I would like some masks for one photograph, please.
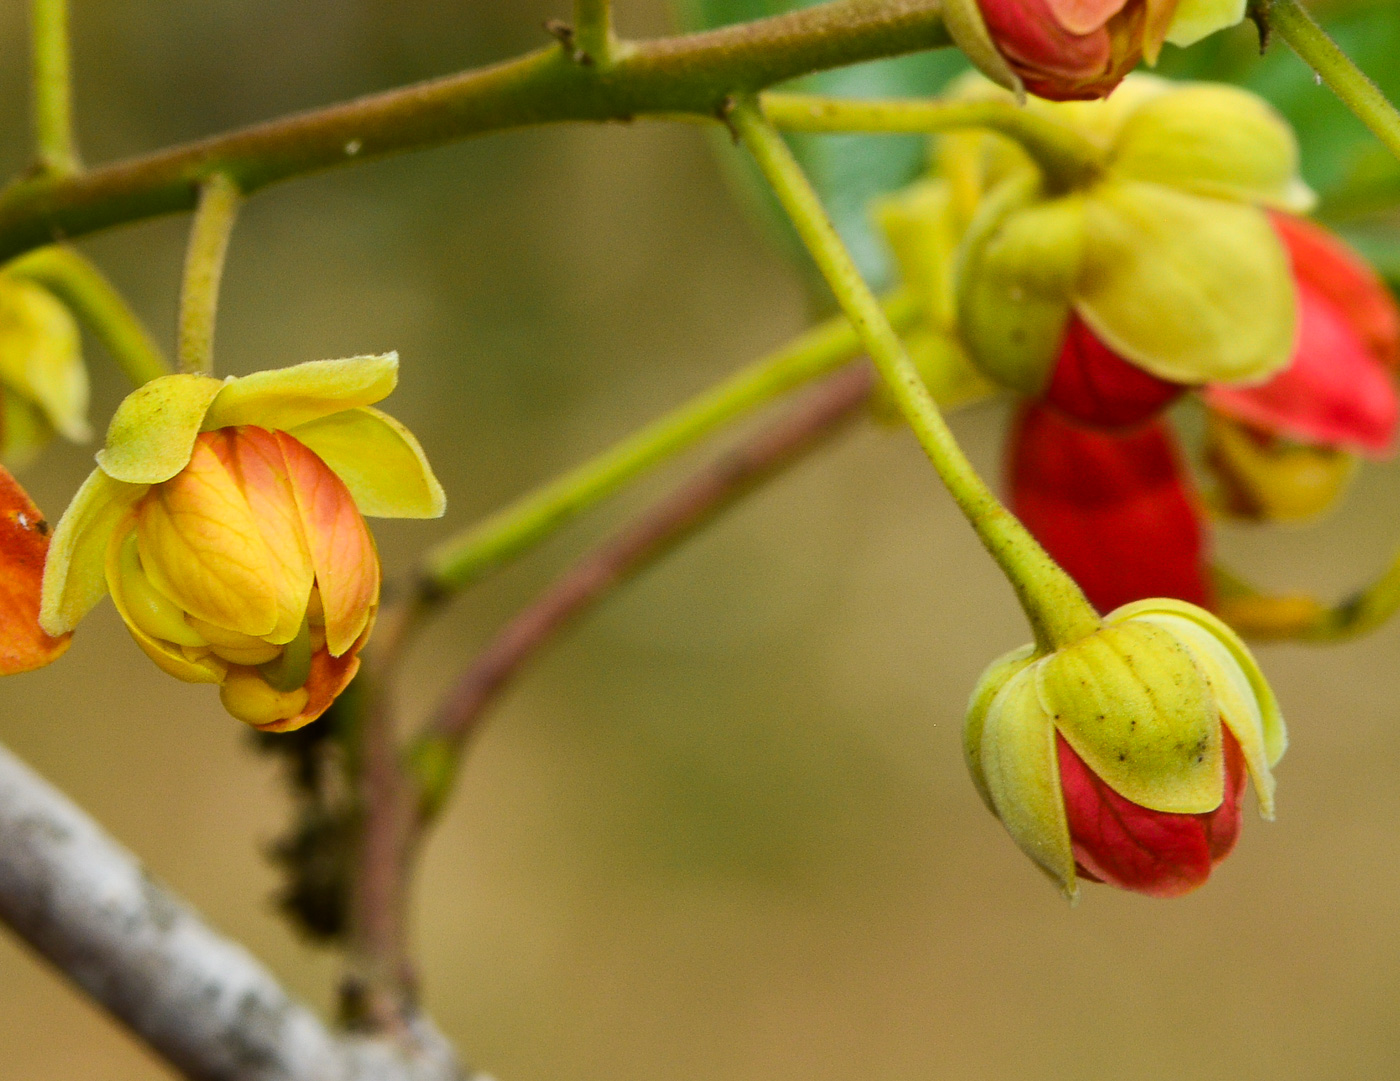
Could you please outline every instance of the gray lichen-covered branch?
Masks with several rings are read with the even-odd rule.
[[[240,946],[219,935],[191,909],[148,875],[138,862],[74,804],[4,748],[0,746],[0,920],[186,1076],[211,1081],[458,1081],[470,1076],[457,1066],[452,1050],[424,1018],[414,1018],[398,1041],[334,1035],[307,1007],[289,997],[269,971]]]

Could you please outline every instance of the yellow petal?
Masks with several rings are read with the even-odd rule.
[[[1261,381],[1289,363],[1296,333],[1296,295],[1286,254],[1265,213],[1254,207],[1184,193],[1161,185],[1134,181],[1116,181],[1100,185],[1085,201],[1085,259],[1075,300],[1079,314],[1106,346],[1160,378],[1181,383]]]
[[[273,632],[278,615],[273,562],[246,498],[205,438],[196,441],[189,465],[174,478],[152,488],[137,509],[137,536],[142,566],[153,585],[191,615],[210,623],[260,638]]]
[[[242,378],[231,379],[210,407],[204,426],[206,430],[233,425],[257,425],[265,428],[286,430],[352,407],[370,405],[392,393],[397,381],[398,358],[396,352],[382,355],[309,362],[287,368],[258,372]]]
[[[46,558],[39,621],[45,632],[55,636],[72,630],[107,591],[105,568],[109,538],[147,488],[113,480],[99,469],[93,471],[74,496],[55,529]]]
[[[1077,893],[1077,878],[1059,773],[1055,731],[1050,715],[1041,707],[1035,690],[1036,664],[1017,672],[994,697],[986,713],[981,740],[981,771],[997,815],[1022,851],[1059,883],[1063,891],[1072,900]]]
[[[105,447],[97,455],[98,465],[113,479],[135,484],[156,484],[171,478],[189,463],[192,448],[208,407],[224,384],[208,375],[176,374],[153,379],[135,390],[120,403],[109,425]]]
[[[226,664],[206,649],[190,649],[153,637],[142,628],[127,606],[121,563],[121,554],[126,535],[135,524],[129,514],[121,519],[118,529],[109,536],[104,555],[104,568],[114,605],[131,635],[143,651],[166,673],[185,682],[202,683],[220,683],[226,672]]]
[[[309,692],[304,688],[298,688],[290,692],[280,692],[271,687],[254,670],[243,668],[232,669],[220,689],[221,703],[233,717],[255,727],[264,727],[288,720],[300,714],[307,707]]]
[[[1224,775],[1220,721],[1208,683],[1189,650],[1165,629],[1136,622],[1109,625],[1070,646],[1063,647],[1037,667],[1037,686],[1041,703],[1064,738],[1094,773],[1125,799],[1149,809],[1173,813],[1203,813],[1216,809],[1222,800]]]
[[[332,657],[340,657],[350,649],[368,626],[379,597],[380,565],[374,542],[346,486],[315,454],[284,432],[279,434],[311,555],[324,619],[327,649]]]
[[[86,418],[89,392],[87,371],[82,362],[79,331],[71,314],[50,292],[33,283],[8,276],[0,276],[0,380],[39,405],[54,428],[70,440],[84,441],[92,437]]]
[[[1159,183],[1198,194],[1265,204],[1297,211],[1309,208],[1296,203],[1308,193],[1298,177],[1298,148],[1293,132],[1285,120],[1262,98],[1235,87],[1211,84],[1188,85],[1143,104],[1127,120],[1116,142],[1110,165],[1113,176]]]
[[[288,432],[312,451],[345,483],[362,515],[389,518],[437,518],[445,512],[445,495],[416,438],[397,420],[373,408],[363,407],[338,412],[292,429]]]

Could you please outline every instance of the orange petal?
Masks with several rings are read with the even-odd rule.
[[[351,648],[339,657],[331,656],[327,650],[322,649],[313,654],[310,674],[304,687],[308,694],[308,701],[302,712],[291,718],[256,727],[263,731],[284,732],[295,730],[317,719],[348,685],[358,671],[360,664],[358,655],[372,628],[374,612],[372,610],[364,630]]]
[[[314,577],[314,569],[281,445],[276,437],[266,429],[248,426],[222,429],[208,434],[211,445],[243,493],[271,557],[269,585],[276,595],[278,614],[276,628],[265,637],[273,643],[284,644],[296,636],[303,620]]]
[[[212,447],[215,438],[206,432],[196,440],[189,464],[173,478],[152,488],[137,507],[138,545],[142,566],[153,585],[187,612],[204,621],[257,637],[272,633],[277,623],[277,598],[272,583],[273,561],[246,498]]]
[[[1047,0],[1047,5],[1056,22],[1064,29],[1075,35],[1087,35],[1102,27],[1125,6],[1126,0]]]
[[[49,527],[25,491],[4,468],[0,466],[0,674],[11,674],[39,668],[53,661],[67,649],[72,634],[50,637],[40,628],[38,620],[42,575],[49,542]]]
[[[374,542],[345,484],[311,451],[285,432],[274,433],[282,449],[307,540],[324,609],[327,646],[332,657],[344,655],[361,635],[377,602],[380,584],[380,564]]]

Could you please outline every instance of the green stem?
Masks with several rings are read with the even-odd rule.
[[[55,236],[75,237],[110,226],[194,207],[202,180],[214,173],[227,173],[245,195],[276,181],[348,163],[357,163],[487,132],[552,122],[626,120],[641,116],[717,116],[727,96],[739,90],[754,91],[818,70],[950,45],[937,0],[838,0],[797,11],[696,34],[631,43],[608,69],[575,63],[556,45],[501,63],[271,121],[66,178],[30,177],[0,192],[0,261],[52,241]]]
[[[67,0],[31,0],[33,122],[39,165],[44,174],[60,177],[76,174],[80,169],[72,122],[70,64]]]
[[[1400,610],[1400,553],[1396,554],[1389,567],[1372,583],[1335,605],[1326,606],[1307,594],[1274,595],[1261,592],[1239,577],[1220,567],[1213,568],[1220,615],[1242,635],[1258,639],[1306,641],[1316,643],[1333,643],[1357,638],[1380,628]]]
[[[764,117],[754,98],[738,101],[728,117],[733,130],[755,158],[841,306],[857,330],[895,400],[957,504],[1013,586],[1030,623],[1039,649],[1047,652],[1085,637],[1099,626],[1098,618],[1078,587],[981,480],[955,440],[937,406],[825,212],[816,193],[781,135]]]
[[[1367,77],[1296,0],[1274,0],[1261,8],[1269,27],[1283,38],[1304,62],[1310,66],[1355,116],[1365,124],[1393,154],[1400,158],[1400,113],[1385,97],[1373,81]]]
[[[223,174],[213,174],[202,185],[186,254],[179,312],[177,353],[180,372],[213,374],[213,341],[221,280],[229,242],[242,196],[233,181]]]
[[[605,69],[612,64],[615,42],[611,13],[611,0],[575,0],[574,44],[583,62]]]
[[[552,533],[582,511],[595,504],[648,469],[677,455],[730,421],[849,361],[861,351],[861,340],[845,318],[836,318],[816,327],[782,349],[759,360],[722,383],[687,402],[592,459],[534,491],[431,551],[426,558],[424,584],[435,593],[459,590],[477,582]],[[913,324],[920,311],[910,296],[898,293],[886,303],[890,320],[903,328]]]
[[[761,97],[763,113],[772,125],[790,131],[816,133],[867,132],[899,134],[918,134],[973,127],[995,131],[1017,142],[1038,164],[1054,187],[1065,189],[1081,186],[1101,174],[1106,155],[1071,127],[1008,101],[945,102],[929,100],[847,100],[808,95],[770,92]]]
[[[31,251],[6,265],[3,272],[40,284],[60,298],[98,340],[123,372],[137,386],[171,371],[168,362],[140,319],[98,268],[74,249],[60,244]]]

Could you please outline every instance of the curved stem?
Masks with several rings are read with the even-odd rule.
[[[70,64],[67,0],[31,0],[33,122],[39,165],[43,172],[53,176],[67,176],[77,173],[80,168],[72,122]]]
[[[464,589],[508,562],[640,474],[683,451],[728,422],[845,363],[861,351],[861,339],[846,319],[837,317],[808,332],[784,348],[752,364],[724,382],[685,403],[614,446],[433,549],[425,559],[424,586],[434,594]],[[903,328],[913,324],[919,309],[911,296],[899,293],[886,302],[889,320]]]
[[[1274,0],[1260,7],[1268,27],[1279,34],[1306,64],[1312,68],[1353,114],[1365,124],[1393,154],[1400,158],[1400,113],[1385,97],[1373,81],[1367,77],[1296,0]]]
[[[938,0],[837,0],[794,12],[696,34],[628,44],[606,70],[574,62],[555,45],[506,62],[287,117],[67,178],[40,176],[17,182],[0,194],[0,261],[63,236],[71,238],[114,225],[192,208],[205,177],[225,172],[246,195],[273,182],[335,166],[432,146],[484,132],[552,122],[626,120],[641,116],[717,116],[727,96],[738,90],[758,90],[813,71],[950,45]]]
[[[180,372],[213,374],[213,340],[221,280],[229,242],[242,197],[234,182],[223,174],[213,174],[202,185],[186,254],[179,312],[177,354]]]
[[[937,406],[825,212],[818,197],[781,135],[763,116],[754,98],[738,102],[728,117],[733,130],[755,158],[842,307],[859,332],[884,381],[954,499],[1016,591],[1040,649],[1046,652],[1085,637],[1099,627],[1099,619],[1074,581],[1050,557],[1013,514],[1004,507],[977,474],[950,432]]]
[[[27,253],[6,265],[3,272],[40,284],[60,298],[98,340],[123,372],[138,386],[152,379],[170,372],[169,363],[140,319],[98,268],[73,248],[62,245],[53,245]]]
[[[1037,163],[1055,188],[1080,187],[1100,174],[1106,156],[1073,128],[1008,101],[846,100],[810,95],[769,92],[761,96],[762,111],[772,125],[785,130],[813,133],[866,132],[900,134],[918,134],[972,127],[993,130],[1017,142]]]
[[[1326,606],[1308,594],[1268,594],[1257,590],[1242,579],[1219,567],[1213,569],[1217,592],[1217,608],[1220,616],[1243,636],[1266,640],[1295,640],[1316,643],[1332,643],[1355,639],[1380,628],[1400,610],[1400,553],[1396,554],[1389,567],[1373,582],[1335,605]]]

